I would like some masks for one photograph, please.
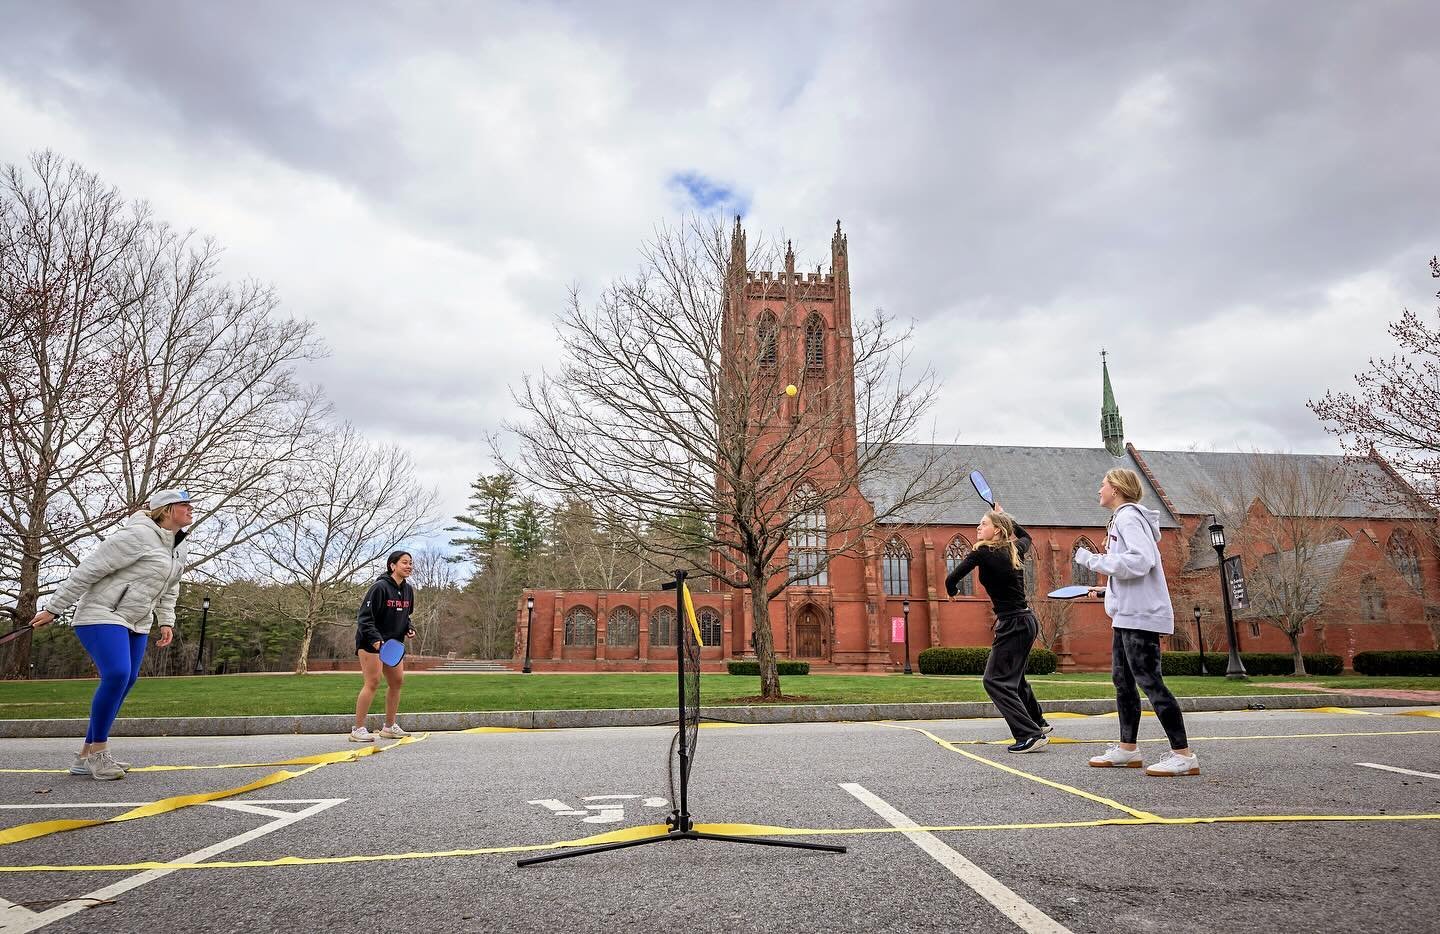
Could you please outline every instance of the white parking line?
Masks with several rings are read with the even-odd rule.
[[[1440,774],[1430,773],[1418,771],[1397,767],[1374,763],[1355,763],[1358,766],[1414,776],[1435,779],[1440,779]]]
[[[0,900],[0,934],[27,934],[107,900],[170,874],[176,870],[163,868],[145,871],[103,888],[42,911],[34,911],[19,905]],[[341,799],[268,801],[263,803],[302,803],[311,805],[297,812],[270,811],[281,816],[257,828],[180,857],[172,861],[178,863],[200,862],[307,818],[345,801]],[[269,810],[247,805],[243,810],[259,812]],[[231,804],[230,810],[239,810],[233,803],[217,802],[221,806]]]
[[[917,826],[913,821],[859,784],[843,782],[840,787],[851,794],[894,827],[903,831],[908,838],[1028,934],[1071,934],[1070,931],[930,833],[917,830],[904,830]]]

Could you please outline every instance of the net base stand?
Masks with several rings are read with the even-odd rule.
[[[516,865],[521,867],[597,853],[676,840],[704,840],[839,853],[847,852],[844,846],[787,841],[765,838],[720,834],[689,829],[685,830],[672,830],[667,833],[641,839],[567,849],[561,852],[518,860]]]

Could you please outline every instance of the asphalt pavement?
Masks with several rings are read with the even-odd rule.
[[[1427,897],[1440,873],[1440,721],[1434,708],[1376,708],[1357,712],[1241,711],[1186,715],[1203,774],[1170,780],[1084,764],[1115,735],[1114,715],[1055,720],[1057,742],[1036,755],[1007,754],[1001,720],[962,720],[708,726],[700,731],[688,804],[701,829],[846,846],[844,855],[704,840],[673,840],[519,869],[515,860],[552,851],[561,842],[659,834],[672,808],[665,767],[673,728],[649,727],[417,734],[408,742],[346,762],[312,758],[360,751],[341,736],[114,738],[112,746],[137,766],[181,766],[102,783],[61,773],[76,743],[58,739],[0,739],[0,829],[46,821],[114,818],[149,803],[224,791],[269,778],[269,786],[203,803],[158,806],[121,822],[57,831],[0,846],[0,932],[237,931],[611,931],[629,923],[685,932],[1084,931],[1432,931],[1438,928]],[[1148,759],[1158,758],[1166,744],[1149,716],[1141,733]]]

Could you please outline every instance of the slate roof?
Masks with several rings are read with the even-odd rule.
[[[1307,597],[1305,612],[1310,613],[1318,612],[1325,596],[1355,543],[1353,539],[1347,538],[1317,546],[1306,572],[1307,577],[1312,577],[1315,585],[1312,592]],[[1250,606],[1246,610],[1236,612],[1235,616],[1240,619],[1263,618],[1278,616],[1280,611],[1274,606],[1265,604],[1258,596],[1252,586]],[[1272,567],[1281,560],[1294,560],[1289,558],[1293,551],[1261,556],[1260,562],[1263,567]]]
[[[1097,490],[1107,470],[1123,466],[1139,473],[1144,487],[1142,504],[1161,511],[1161,529],[1179,528],[1129,453],[1117,459],[1102,448],[1027,447],[994,445],[897,445],[885,469],[861,481],[861,492],[882,512],[898,500],[903,486],[902,477],[915,475],[931,457],[938,457],[945,466],[965,474],[976,468],[984,474],[1000,504],[1024,526],[1104,528],[1111,513],[1099,505]],[[988,507],[966,482],[952,501],[936,508],[922,507],[900,513],[899,522],[908,524],[976,525]]]
[[[1002,505],[1024,525],[1086,528],[1105,527],[1110,513],[1098,505],[1097,490],[1105,472],[1119,465],[1137,471],[1144,487],[1143,505],[1160,510],[1162,529],[1178,529],[1177,516],[1206,515],[1211,511],[1203,491],[1242,476],[1252,454],[1240,452],[1138,451],[1174,506],[1174,515],[1168,511],[1131,454],[1113,457],[1103,448],[1032,447],[1000,445],[927,445],[896,444],[891,461],[861,482],[862,493],[882,512],[901,497],[905,477],[916,475],[931,458],[962,474],[976,468],[984,474]],[[1422,508],[1385,505],[1366,496],[1366,490],[1381,486],[1394,490],[1394,481],[1378,464],[1367,462],[1345,465],[1356,480],[1336,519],[1433,519]],[[987,507],[966,483],[950,503],[903,510],[896,522],[920,525],[973,525],[979,521]],[[1345,464],[1340,455],[1286,454],[1307,469],[1328,469]],[[1208,532],[1193,550],[1200,565],[1214,566],[1216,560],[1208,548]]]
[[[1180,515],[1202,515],[1214,510],[1206,504],[1205,489],[1245,476],[1247,463],[1254,455],[1237,452],[1200,452],[1150,451],[1141,449],[1139,453],[1148,465]],[[1340,511],[1334,518],[1425,519],[1431,517],[1421,509],[1383,505],[1364,495],[1368,488],[1382,487],[1393,491],[1395,483],[1382,467],[1370,461],[1345,465],[1355,478],[1352,489]],[[1301,464],[1303,469],[1331,469],[1345,464],[1340,455],[1291,454],[1284,456]]]

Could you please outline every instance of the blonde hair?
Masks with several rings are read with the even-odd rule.
[[[167,504],[151,511],[147,514],[151,520],[158,524],[168,515],[175,504]]]
[[[1143,491],[1138,474],[1134,471],[1126,468],[1114,468],[1106,473],[1104,480],[1129,503],[1137,503],[1142,499]]]
[[[1022,568],[1022,562],[1018,549],[1014,523],[1010,516],[992,510],[985,513],[985,518],[989,520],[998,533],[996,537],[977,542],[976,548],[986,548],[1003,549],[1007,551],[1012,567],[1018,570]]]

